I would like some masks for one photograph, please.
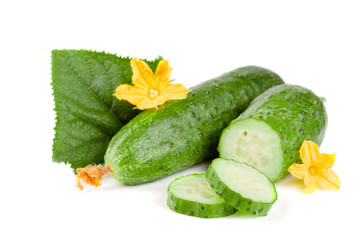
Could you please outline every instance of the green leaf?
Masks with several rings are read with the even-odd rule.
[[[131,80],[132,72],[130,64],[130,58],[125,58],[103,52],[98,52],[83,50],[52,50],[52,84],[55,103],[56,118],[55,135],[53,143],[53,161],[58,162],[70,163],[72,168],[84,167],[90,164],[103,164],[105,152],[110,140],[120,129],[125,124],[138,114],[140,111],[134,108],[130,103],[116,99],[113,95],[117,86],[121,84],[131,84]],[[154,72],[157,64],[163,58],[159,57],[154,61],[146,61]]]

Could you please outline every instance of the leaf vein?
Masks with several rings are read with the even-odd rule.
[[[113,116],[122,124],[122,122],[120,120],[114,113],[105,103],[88,85],[87,83],[82,80],[76,71],[76,70],[73,69],[71,64],[68,63],[64,61],[63,62],[73,73],[76,77],[85,87],[92,95],[94,95],[98,102],[99,102],[106,107]]]

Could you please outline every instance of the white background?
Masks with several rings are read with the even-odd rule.
[[[359,150],[360,8],[355,1],[251,1],[142,1],[0,1],[0,102],[1,106],[0,131],[1,144],[0,157],[0,239],[194,239],[263,239],[271,237],[275,239],[333,239],[340,238],[359,239]],[[256,65],[268,68],[276,72],[288,83],[301,85],[310,89],[320,96],[325,97],[329,120],[328,130],[320,151],[327,153],[337,152],[337,158],[333,169],[340,177],[342,185],[338,192],[320,190],[311,195],[304,195],[302,183],[289,176],[277,183],[278,199],[267,217],[258,218],[235,216],[217,219],[202,219],[178,214],[171,211],[166,204],[168,184],[177,177],[196,172],[205,172],[207,164],[203,163],[158,181],[138,186],[125,186],[110,177],[105,178],[102,186],[98,188],[86,186],[82,192],[75,187],[75,177],[69,166],[53,163],[51,149],[55,123],[54,105],[50,83],[50,53],[52,49],[89,49],[114,53],[118,55],[153,59],[158,55],[170,60],[173,78],[189,87],[241,66]]]

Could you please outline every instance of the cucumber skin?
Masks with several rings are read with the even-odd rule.
[[[321,99],[308,89],[297,85],[284,84],[269,89],[253,100],[248,109],[241,114],[238,118],[233,120],[232,123],[243,119],[250,118],[266,122],[273,130],[279,134],[283,155],[283,171],[274,182],[282,178],[287,172],[288,167],[294,163],[301,163],[299,151],[304,140],[310,140],[316,143],[320,146],[323,140],[327,126],[327,115],[325,107]],[[219,149],[220,155],[222,150]]]
[[[268,203],[256,202],[242,196],[238,193],[232,190],[224,183],[220,179],[216,171],[212,166],[211,163],[206,173],[206,178],[210,185],[219,196],[223,198],[225,202],[237,209],[239,213],[243,213],[250,214],[256,216],[266,216],[273,204],[277,199],[277,195],[276,190],[274,185],[273,185],[275,193],[276,193],[276,197],[273,202]],[[259,171],[256,168],[244,162],[240,164],[245,164]],[[227,159],[229,161],[233,161],[235,160]],[[271,183],[270,179],[269,180]]]
[[[229,123],[248,107],[252,100],[267,89],[276,85],[283,84],[283,80],[276,74],[264,68],[251,66],[236,69],[192,88],[185,100],[175,100],[168,102],[156,109],[151,109],[143,111],[122,128],[111,140],[105,156],[105,164],[110,165],[113,171],[113,177],[124,184],[131,185],[140,184],[156,180],[191,166],[206,159],[210,159],[217,153],[216,149],[221,132]]]
[[[218,204],[206,204],[183,199],[176,197],[170,190],[171,182],[168,189],[168,195],[167,204],[171,210],[181,214],[203,218],[216,218],[228,216],[233,214],[237,212],[237,210],[225,202]],[[193,174],[196,175],[205,175],[203,174]],[[180,178],[178,178],[173,181],[175,181]],[[187,176],[182,176],[185,177]]]

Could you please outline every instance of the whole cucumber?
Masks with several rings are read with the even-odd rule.
[[[276,85],[283,84],[283,80],[275,73],[266,69],[254,66],[239,68],[203,83],[191,89],[186,99],[182,100],[175,100],[168,102],[156,109],[150,109],[142,112],[127,124],[112,138],[105,155],[105,164],[110,166],[116,179],[121,182],[128,185],[134,185],[156,180],[210,158],[217,153],[216,149],[221,132],[229,123],[247,108],[253,99],[266,90]]]

